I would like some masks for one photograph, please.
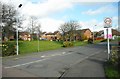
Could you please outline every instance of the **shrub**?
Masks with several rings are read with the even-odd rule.
[[[74,46],[72,42],[65,41],[67,42],[63,42],[63,47],[70,47]]]
[[[14,42],[6,42],[2,43],[2,56],[6,56],[15,55],[16,53],[16,43]]]
[[[120,65],[120,53],[119,55],[120,50],[119,47],[115,46],[114,47],[113,45],[112,50],[110,54],[110,60],[109,61],[115,66],[119,67]],[[118,68],[119,73],[120,71],[120,69]]]
[[[93,43],[93,39],[91,38],[88,39],[88,44],[92,44]]]

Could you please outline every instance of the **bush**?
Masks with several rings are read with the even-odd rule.
[[[63,47],[70,47],[74,46],[72,42],[65,41],[67,42],[63,42]]]
[[[93,44],[93,39],[89,38],[88,40],[88,44]]]
[[[12,41],[13,42],[6,42],[2,43],[2,56],[6,56],[15,55],[16,53],[16,43]]]
[[[111,54],[110,55],[110,60],[113,65],[117,65],[118,63],[118,54],[117,50],[112,50]]]
[[[113,65],[117,67],[120,74],[120,67],[119,69],[120,65],[120,52],[119,54],[120,50],[120,47],[119,46],[117,47],[118,46],[113,46],[112,48],[112,52],[110,54],[110,60],[109,60],[112,64]]]

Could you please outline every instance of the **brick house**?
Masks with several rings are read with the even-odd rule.
[[[31,39],[31,35],[27,32],[20,32],[19,34],[19,38],[22,40],[26,41],[26,40],[30,41]]]
[[[120,36],[120,32],[114,29],[112,29],[112,36],[117,35],[115,36]]]
[[[58,31],[53,32],[55,33],[49,32],[50,33],[43,32],[41,36],[41,39],[45,39],[51,41],[56,40],[60,40],[61,38],[61,33]]]
[[[120,32],[114,29],[112,29],[112,36],[114,40],[114,37],[119,36],[120,36]],[[97,36],[96,39],[102,38],[103,40],[104,38],[104,30],[100,30],[102,31],[99,31],[100,36]]]
[[[92,33],[90,29],[83,29],[81,30],[77,30],[76,32],[76,36],[75,34],[76,38],[75,36],[76,40],[86,40],[90,38],[92,38]]]

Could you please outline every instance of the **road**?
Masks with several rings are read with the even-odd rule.
[[[83,76],[96,77],[94,76],[100,77],[104,77],[104,73],[102,65],[107,58],[107,49],[105,44],[90,44],[92,45],[82,46],[68,48],[64,48],[57,50],[47,51],[38,53],[34,53],[30,55],[22,56],[15,56],[7,57],[3,58],[3,62],[2,60],[3,66],[3,77],[57,77],[55,78],[66,77],[74,76],[79,77]],[[75,75],[75,72],[80,74]],[[91,75],[89,74],[92,72],[93,72]],[[94,73],[96,73],[97,71],[98,75]],[[81,63],[83,64],[80,64]],[[71,75],[72,74],[74,75]]]

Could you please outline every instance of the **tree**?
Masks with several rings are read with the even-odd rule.
[[[77,21],[69,21],[69,22],[62,24],[59,28],[60,32],[61,31],[63,35],[63,40],[67,40],[66,41],[68,40],[73,41],[71,40],[75,40],[75,38],[76,30],[80,28],[80,26]]]
[[[30,21],[29,26],[31,26],[27,28],[28,32],[32,33],[31,34],[32,41],[33,39],[33,34],[35,33],[37,25],[37,18],[33,16],[30,17]]]
[[[41,25],[42,24],[38,23],[35,30],[37,34],[38,40],[42,32],[41,29]]]
[[[2,19],[2,23],[0,24],[2,28],[2,39],[4,40],[5,37],[9,38],[11,35],[15,35],[15,31],[16,31],[15,25],[17,24],[17,18],[18,20],[17,15],[18,17],[17,12],[17,10],[15,10],[14,6],[6,4],[0,4],[1,6],[1,11],[0,15],[1,15],[0,19]]]

